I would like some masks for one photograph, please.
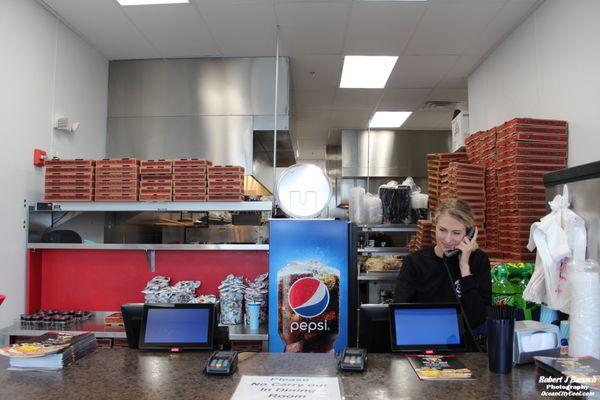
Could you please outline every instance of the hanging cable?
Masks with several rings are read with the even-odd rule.
[[[276,27],[276,46],[275,69],[275,85],[274,108],[274,119],[273,142],[273,195],[273,207],[272,212],[274,216],[275,212],[275,209],[277,201],[275,196],[276,186],[276,162],[277,158],[276,154],[277,150],[277,125],[278,103],[278,87],[279,65],[279,30],[280,26],[278,24]]]

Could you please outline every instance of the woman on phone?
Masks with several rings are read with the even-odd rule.
[[[458,199],[452,199],[441,202],[434,215],[436,245],[432,248],[426,248],[409,254],[403,261],[393,299],[398,303],[428,303],[455,302],[459,299],[470,326],[474,329],[483,324],[486,318],[486,307],[491,305],[491,286],[490,263],[486,254],[477,247],[477,231],[471,207],[465,201]]]

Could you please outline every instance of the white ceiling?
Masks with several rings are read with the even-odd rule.
[[[302,159],[325,158],[325,144],[333,144],[339,140],[339,130],[343,128],[366,128],[369,119],[375,110],[401,110],[414,111],[402,129],[437,130],[450,129],[450,111],[421,111],[425,101],[467,101],[466,76],[544,0],[450,0],[404,1],[320,0],[191,0],[191,4],[122,7],[114,0],[38,0],[110,60],[156,58],[275,56],[276,26],[280,25],[280,55],[290,57],[293,92],[293,144]],[[339,89],[339,83],[344,55],[398,55],[399,59],[384,89]]]

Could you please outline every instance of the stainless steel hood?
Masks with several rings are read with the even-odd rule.
[[[261,176],[263,184],[270,190],[272,186],[272,165],[256,161],[254,154],[254,131],[273,129],[275,88],[275,57],[270,57],[256,58],[218,58],[112,61],[109,70],[107,157],[136,157],[140,159],[168,159],[190,157],[206,158],[217,164],[243,165],[247,175]],[[288,131],[289,127],[289,58],[279,58],[279,71],[277,115],[278,130]]]

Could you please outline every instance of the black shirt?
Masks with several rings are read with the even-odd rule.
[[[470,326],[474,328],[486,321],[486,307],[491,305],[491,286],[490,263],[486,254],[479,249],[472,252],[469,261],[471,275],[461,277],[458,257],[446,258],[441,258],[436,255],[433,248],[427,248],[412,253],[406,257],[400,270],[398,281],[394,294],[396,303],[423,303],[456,302],[456,298],[452,291],[454,287],[459,297]],[[445,259],[451,274],[453,283],[450,283],[444,264]]]

